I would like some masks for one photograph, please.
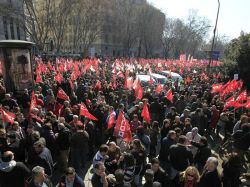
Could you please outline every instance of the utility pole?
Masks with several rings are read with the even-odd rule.
[[[208,70],[210,73],[211,63],[213,62],[212,55],[214,48],[214,44],[215,38],[217,27],[218,20],[220,8],[220,0],[218,0],[218,8],[217,13],[215,26],[213,32],[213,37],[211,49],[210,53],[210,57],[209,62]]]

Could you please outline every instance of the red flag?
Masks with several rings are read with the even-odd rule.
[[[117,86],[116,81],[116,75],[114,74],[112,78],[113,78],[113,87],[115,90]]]
[[[89,119],[97,121],[97,118],[95,117],[90,113],[89,112],[84,103],[81,103],[80,108],[80,116],[83,116],[89,118]]]
[[[242,80],[239,80],[238,83],[238,89],[241,90],[241,89],[243,85],[243,84]]]
[[[214,84],[212,85],[212,89],[211,93],[214,93],[221,92],[223,88],[223,86],[220,82],[220,84]]]
[[[131,77],[127,77],[129,78],[125,78],[124,83],[124,88],[127,89],[132,89],[133,85],[133,78]]]
[[[40,74],[39,72],[36,77],[36,82],[37,84],[43,82],[42,79],[41,75]]]
[[[161,93],[163,89],[163,85],[161,84],[157,85],[157,86],[155,90],[156,93],[160,94]]]
[[[64,108],[64,105],[63,105],[58,102],[56,102],[55,106],[55,110],[52,112],[58,117],[59,117],[63,108]]]
[[[152,85],[154,84],[154,81],[152,77],[150,75],[149,84]]]
[[[50,71],[55,71],[54,67],[51,65],[50,60],[48,63],[48,67]]]
[[[236,100],[237,102],[241,102],[247,100],[247,91],[245,90],[243,91],[239,94],[239,95]]]
[[[250,98],[248,98],[248,100],[244,105],[245,108],[250,109]]]
[[[115,112],[114,111],[110,113],[108,117],[108,127],[107,128],[109,129],[113,127],[115,123]]]
[[[227,99],[224,105],[224,110],[234,105],[235,104],[235,100],[234,96],[231,96],[231,97]]]
[[[98,90],[102,89],[101,88],[101,83],[98,79],[95,86],[95,88]]]
[[[132,134],[131,132],[129,123],[127,119],[125,118],[123,113],[121,112],[120,112],[118,117],[114,131],[114,135],[117,137],[119,137],[123,139],[123,140],[127,142],[131,142],[132,140]]]
[[[74,85],[70,79],[69,83],[72,90],[74,89]]]
[[[37,104],[35,94],[33,90],[32,92],[30,104],[29,112],[30,114],[33,109],[34,108],[38,105]]]
[[[141,85],[140,86],[140,81],[141,80],[137,79],[134,81],[133,88],[135,90],[137,90]]]
[[[57,98],[67,101],[69,101],[69,97],[68,96],[61,87],[60,89],[59,87],[57,94]]]
[[[189,76],[185,79],[185,83],[186,85],[190,83],[191,82],[191,78]]]
[[[0,109],[1,111],[2,121],[6,123],[10,123],[13,124],[14,122],[15,116],[16,115],[2,108]]]
[[[55,77],[55,79],[60,85],[63,80],[63,76],[60,74],[62,73],[58,73]]]
[[[117,73],[117,76],[121,78],[125,78],[124,74],[120,71]]]
[[[124,89],[128,89],[127,80],[127,78],[125,78],[124,81]]]
[[[145,121],[149,124],[150,124],[150,120],[151,120],[148,108],[147,102],[145,102],[144,105],[141,115],[142,116],[144,121]]]
[[[179,72],[181,76],[183,74],[183,70],[180,68]]]
[[[78,72],[77,74],[74,70],[73,73],[71,75],[71,81],[75,81],[78,77]]]
[[[143,97],[143,93],[144,91],[142,87],[140,85],[135,91],[135,95],[137,99],[141,100]]]
[[[172,103],[173,103],[173,99],[172,90],[171,87],[167,92],[165,97]]]

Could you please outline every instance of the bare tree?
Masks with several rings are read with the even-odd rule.
[[[90,46],[99,36],[101,32],[101,28],[100,25],[102,21],[102,15],[100,10],[103,2],[102,0],[78,0],[73,6],[73,10],[71,14],[71,23],[73,34],[72,38],[73,40],[73,49],[77,49],[81,50],[86,56],[87,51]]]
[[[48,39],[48,35],[50,30],[52,14],[51,10],[52,8],[52,1],[50,0],[37,1],[31,0],[24,0],[24,6],[25,10],[24,11],[25,15],[21,15],[25,18],[25,29],[26,33],[31,39],[31,40],[35,42],[39,51],[43,51],[45,46],[46,40]]]
[[[51,18],[51,32],[53,36],[55,42],[56,50],[59,51],[60,51],[65,34],[65,30],[68,22],[68,19],[72,10],[72,7],[75,2],[74,0],[61,0],[59,1],[53,1]]]
[[[201,50],[202,45],[206,39],[210,26],[209,27],[209,22],[205,17],[201,17],[197,15],[197,11],[195,11],[191,10],[187,19],[188,20],[172,19],[168,18],[166,20],[163,37],[163,43],[165,55],[167,57],[174,58],[178,58],[181,52],[182,53],[187,53],[193,55],[195,55],[197,51]]]

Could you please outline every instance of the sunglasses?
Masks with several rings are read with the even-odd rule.
[[[187,176],[194,177],[192,174],[187,174]]]

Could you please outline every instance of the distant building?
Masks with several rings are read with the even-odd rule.
[[[0,0],[0,40],[26,40],[24,20],[23,19],[24,9],[22,0]]]

